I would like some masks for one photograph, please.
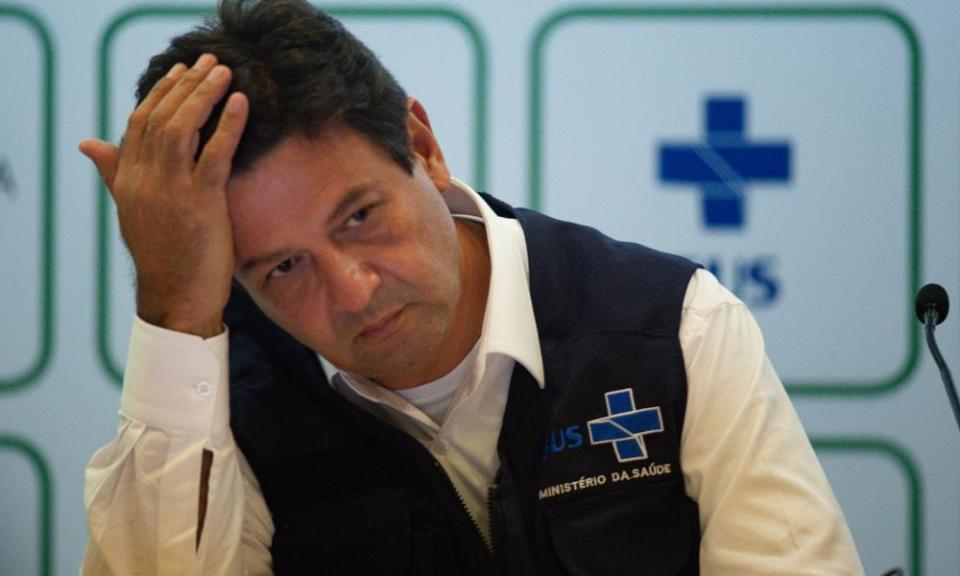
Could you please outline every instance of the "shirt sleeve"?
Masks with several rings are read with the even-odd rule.
[[[762,574],[864,574],[849,528],[796,413],[767,356],[761,332],[747,308],[708,272],[701,269],[693,276],[685,297],[680,335],[688,379],[688,401],[681,442],[681,456],[686,492],[698,502],[701,528],[700,564],[703,574],[710,576]]]
[[[86,468],[84,494],[89,530],[82,575],[133,574],[199,574],[250,575],[272,573],[269,546],[273,531],[272,521],[253,472],[236,446],[229,428],[228,333],[207,340],[149,325],[138,318],[133,323],[121,401],[119,429],[115,438],[93,455]],[[212,454],[205,517],[201,540],[197,543],[201,466],[204,450]]]

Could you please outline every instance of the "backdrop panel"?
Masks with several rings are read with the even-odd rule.
[[[0,233],[0,384],[0,392],[9,392],[30,384],[41,373],[49,359],[52,334],[52,224],[51,212],[53,205],[52,108],[53,63],[49,37],[45,27],[32,13],[19,8],[0,6],[0,53],[12,56],[0,59],[0,77],[4,78],[4,90],[0,91]]]
[[[534,55],[534,166],[531,178],[531,202],[560,217],[588,222],[613,235],[690,256],[711,270],[752,308],[765,331],[776,367],[795,392],[868,394],[903,384],[915,365],[917,334],[911,308],[918,268],[917,106],[919,67],[912,30],[892,14],[872,10],[784,9],[733,10],[721,9],[583,9],[562,13],[541,27]],[[864,324],[888,336],[879,342],[858,338]],[[854,301],[824,295],[863,293]],[[877,317],[878,308],[892,313]]]

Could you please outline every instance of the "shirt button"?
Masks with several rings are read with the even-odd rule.
[[[211,387],[209,381],[204,380],[197,383],[195,387],[197,393],[201,396],[206,397],[210,395],[211,391]]]
[[[435,444],[435,452],[440,455],[446,454],[448,446],[447,440],[440,439]]]

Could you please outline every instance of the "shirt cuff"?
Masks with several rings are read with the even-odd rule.
[[[228,363],[229,341],[228,330],[214,337],[205,340],[198,336],[168,330],[148,323],[136,316],[132,327],[122,393],[120,411],[124,416],[167,431],[210,435],[227,432],[229,425],[228,390]]]

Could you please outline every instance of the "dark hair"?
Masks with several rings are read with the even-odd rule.
[[[406,94],[372,52],[343,27],[339,21],[301,0],[221,0],[217,16],[188,33],[174,38],[166,50],[152,58],[138,81],[137,101],[141,103],[156,82],[178,61],[190,65],[203,53],[211,53],[234,74],[228,93],[242,91],[250,101],[250,115],[233,161],[234,173],[245,171],[283,139],[295,135],[314,137],[334,122],[339,122],[359,132],[386,151],[398,164],[412,174],[413,167],[406,129]],[[223,108],[225,98],[215,108],[200,132],[200,150],[213,133]]]

